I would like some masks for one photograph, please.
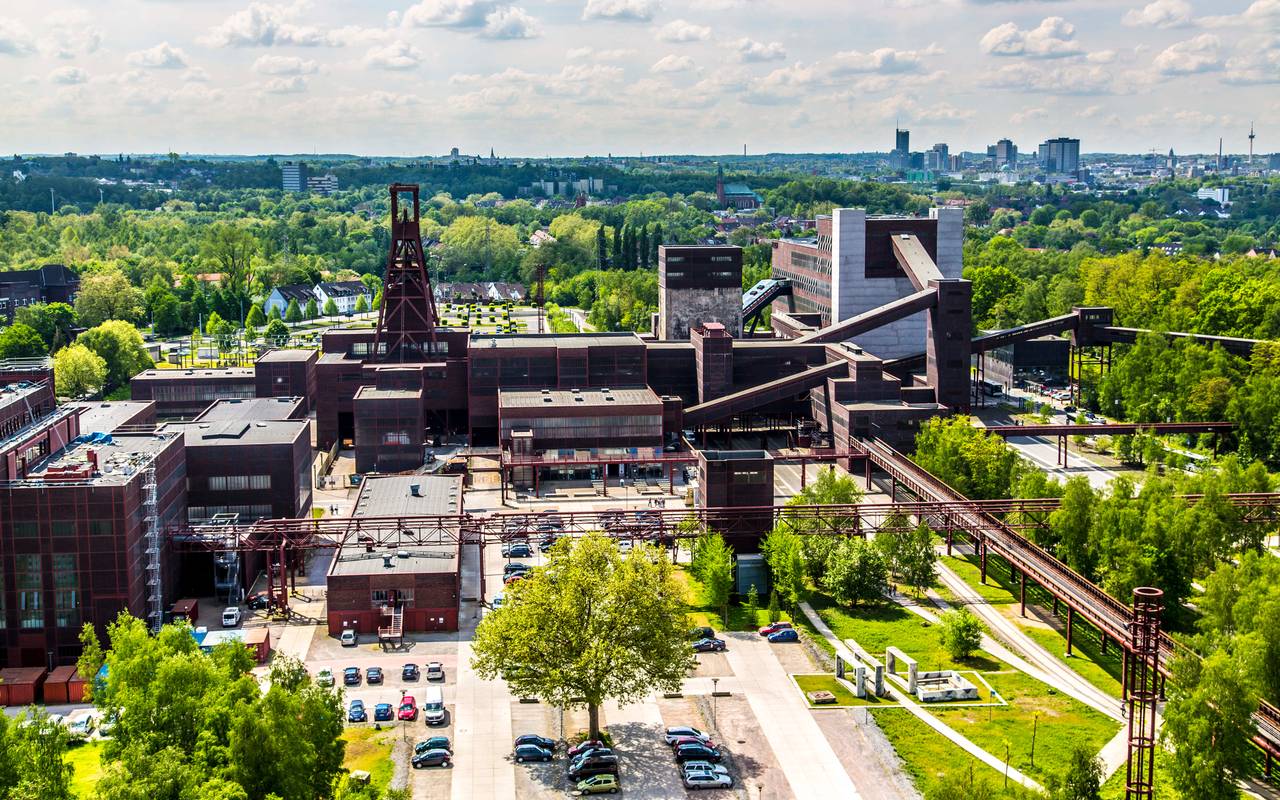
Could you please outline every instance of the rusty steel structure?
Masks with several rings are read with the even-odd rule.
[[[1127,423],[1071,424],[996,425],[984,427],[985,431],[1003,438],[1020,437],[1030,437],[1057,438],[1057,464],[1065,467],[1067,463],[1067,438],[1074,435],[1133,435],[1139,433],[1163,435],[1213,434],[1213,453],[1217,455],[1219,436],[1235,429],[1235,424],[1230,422],[1176,422],[1172,423]]]
[[[437,313],[420,233],[420,213],[419,186],[415,184],[392,184],[390,188],[391,239],[384,282],[383,295],[374,341],[373,359],[392,363],[423,360],[436,338]]]
[[[1125,692],[1127,699],[1128,752],[1126,778],[1126,800],[1152,800],[1154,784],[1154,756],[1156,740],[1157,704],[1160,698],[1162,677],[1159,671],[1160,625],[1163,608],[1163,591],[1149,587],[1138,587],[1133,590],[1133,616],[1130,626],[1129,648],[1125,652]]]

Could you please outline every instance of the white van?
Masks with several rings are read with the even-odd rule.
[[[443,699],[442,689],[438,686],[431,686],[426,688],[421,707],[426,725],[430,726],[443,725],[446,721],[446,712]]]

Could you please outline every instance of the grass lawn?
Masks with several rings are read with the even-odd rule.
[[[1104,656],[1101,651],[1101,639],[1098,631],[1077,618],[1073,635],[1073,657],[1066,657],[1065,606],[1058,618],[1061,630],[1045,628],[1034,624],[1021,626],[1028,636],[1061,660],[1083,678],[1099,689],[1114,697],[1122,697],[1122,688],[1120,680],[1122,667],[1120,649],[1112,645]],[[988,584],[980,584],[980,568],[967,558],[943,557],[942,561],[993,605],[1016,605],[1015,590],[1005,563],[998,559],[988,559]],[[1052,598],[1041,589],[1028,585],[1028,608],[1036,606],[1042,619],[1052,618]],[[1015,614],[1008,617],[1017,623],[1020,618]]]
[[[932,783],[951,775],[963,775],[972,770],[975,780],[991,781],[998,789],[1002,784],[1002,775],[939,735],[932,729],[905,709],[892,707],[872,711],[876,722],[894,747],[920,792],[925,795]]]
[[[93,741],[69,747],[64,760],[74,768],[71,785],[73,795],[84,800],[88,800],[94,796],[97,783],[102,775],[101,753],[103,748],[103,741]]]
[[[371,779],[370,783],[379,795],[385,790],[391,779],[394,767],[390,757],[394,740],[398,730],[392,726],[380,731],[375,730],[371,727],[347,728],[341,737],[347,742],[344,766],[349,771],[363,770],[369,772]]]
[[[758,609],[753,619],[742,605],[731,602],[729,608],[729,625],[725,625],[719,610],[706,602],[701,584],[687,570],[680,568],[675,571],[676,577],[686,585],[690,610],[688,616],[692,626],[707,626],[715,630],[752,631],[771,622],[767,606],[767,598],[763,598],[764,608]],[[780,612],[780,618],[787,621],[791,618],[784,612]]]
[[[1158,800],[1178,800],[1181,796],[1172,784],[1166,765],[1166,759],[1170,756],[1162,748],[1156,747],[1155,755],[1154,797]],[[1101,800],[1124,800],[1125,796],[1126,770],[1122,767],[1103,784],[1100,794]]]
[[[1120,724],[1079,702],[1018,671],[989,672],[982,675],[1009,704],[1002,707],[929,709],[941,720],[993,755],[1003,759],[1008,744],[1010,765],[1042,783],[1066,764],[1075,745],[1082,743],[1095,753],[1120,730]],[[1033,731],[1035,743],[1035,764],[1031,763]]]
[[[836,698],[836,703],[820,705],[809,703],[811,707],[820,708],[850,706],[874,706],[887,701],[875,697],[869,692],[867,698],[863,699],[857,697],[833,675],[824,674],[814,675],[794,675],[793,677],[802,692],[819,691],[828,691],[834,694]]]

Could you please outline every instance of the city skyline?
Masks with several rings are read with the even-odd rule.
[[[1042,141],[1062,136],[1082,139],[1084,152],[1216,153],[1220,136],[1228,153],[1247,153],[1251,123],[1258,132],[1255,153],[1280,151],[1268,141],[1280,118],[1271,97],[1280,81],[1280,0],[1155,0],[1151,2],[920,0],[815,3],[828,25],[788,15],[779,0],[520,0],[435,0],[362,3],[357,10],[320,2],[108,0],[95,4],[18,1],[0,11],[0,63],[11,77],[0,88],[7,111],[0,130],[0,152],[112,152],[438,154],[457,146],[463,153],[538,156],[741,153],[890,151],[894,121],[913,133],[913,151],[946,141],[954,152],[979,152],[1005,136],[1028,154]]]

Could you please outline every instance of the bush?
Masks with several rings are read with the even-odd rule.
[[[958,660],[967,658],[980,646],[983,633],[982,625],[976,616],[966,607],[961,608],[943,613],[941,633],[942,642],[952,657]]]

